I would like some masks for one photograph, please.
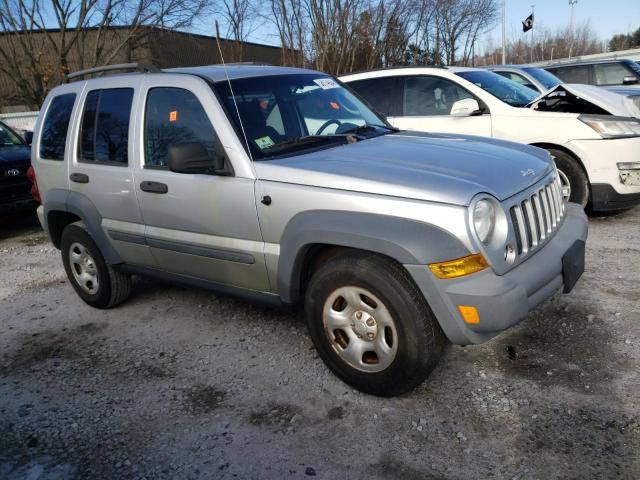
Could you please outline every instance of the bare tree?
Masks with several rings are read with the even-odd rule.
[[[306,44],[308,32],[303,0],[269,0],[268,5],[269,14],[267,17],[275,26],[277,30],[282,49],[281,61],[283,65],[298,66],[304,66],[306,54],[308,50],[308,45]]]
[[[222,17],[223,23],[226,27],[225,38],[233,40],[232,42],[222,42],[224,56],[227,61],[231,61],[242,62],[244,53],[244,44],[248,38],[258,25],[258,20],[260,16],[258,4],[255,0],[218,0],[214,5],[213,13],[218,17]]]
[[[438,48],[442,50],[445,63],[452,65],[460,58],[463,63],[468,63],[474,45],[480,33],[484,32],[493,25],[497,16],[497,4],[495,0],[434,0],[431,5],[435,12],[435,30],[433,34]],[[462,48],[462,56],[457,55]]]
[[[204,7],[206,0],[0,0],[0,72],[13,79],[16,84],[18,100],[35,107],[41,104],[49,89],[59,81],[62,76],[69,72],[71,61],[83,68],[112,63],[125,49],[134,50],[149,30],[145,27],[183,28],[189,26]]]
[[[283,49],[283,63],[291,65],[310,65],[318,69],[332,73],[340,73],[398,63],[402,63],[406,52],[411,24],[412,6],[416,0],[405,1],[395,0],[269,0],[269,19],[277,28]]]

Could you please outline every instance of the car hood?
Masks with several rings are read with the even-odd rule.
[[[480,192],[488,193],[501,200],[520,192],[541,179],[553,169],[551,156],[542,149],[504,141],[480,137],[414,132],[401,132],[287,158],[255,162],[257,177],[262,180],[297,184],[461,205],[468,205],[473,197]]]
[[[26,163],[30,163],[30,148],[25,146],[18,145],[14,146],[0,146],[0,165],[12,165],[17,164],[22,162]]]
[[[555,86],[538,97],[527,106],[530,107],[557,91],[566,91],[586,101],[591,103],[615,116],[640,118],[640,108],[633,100],[622,94],[600,87],[592,85],[576,84],[565,84]]]

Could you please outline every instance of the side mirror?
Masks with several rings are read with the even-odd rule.
[[[169,170],[176,173],[195,174],[213,174],[227,176],[232,174],[231,168],[227,168],[224,155],[217,154],[214,156],[210,155],[204,145],[198,142],[190,142],[170,146],[168,153],[168,162]]]
[[[623,85],[628,85],[637,84],[639,81],[636,77],[632,76],[627,76],[623,77]]]
[[[479,104],[477,100],[473,99],[467,98],[455,102],[452,106],[450,113],[451,116],[462,117],[468,116],[477,115],[481,112]]]
[[[32,145],[33,137],[33,132],[31,131],[26,131],[23,136],[24,137],[24,141],[30,146]]]

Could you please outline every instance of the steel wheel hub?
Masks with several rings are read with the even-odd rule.
[[[367,340],[374,340],[376,337],[378,332],[377,323],[374,318],[369,313],[361,311],[356,311],[354,314],[354,321],[351,326],[354,332],[358,338],[363,338]]]
[[[567,176],[563,171],[558,169],[558,172],[560,180],[562,191],[563,197],[566,201],[570,198],[571,194],[571,188],[569,180]]]
[[[71,245],[69,249],[69,257],[72,274],[76,282],[82,290],[92,295],[97,293],[99,286],[98,274],[95,262],[88,249],[83,245],[76,242]]]
[[[337,289],[328,296],[323,308],[323,316],[324,330],[326,337],[336,354],[348,365],[358,370],[372,373],[382,371],[391,365],[397,353],[398,345],[397,331],[392,316],[382,301],[370,292],[360,287],[352,286],[346,286]]]

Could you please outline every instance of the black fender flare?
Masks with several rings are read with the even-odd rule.
[[[110,264],[118,264],[124,261],[113,247],[108,237],[102,228],[102,217],[98,210],[91,200],[86,196],[80,193],[61,189],[53,189],[47,192],[44,204],[44,214],[47,224],[49,223],[49,214],[56,211],[60,211],[73,214],[81,219],[84,224],[86,229],[98,246],[107,263]]]
[[[387,256],[402,264],[423,265],[462,257],[471,254],[460,240],[448,232],[432,224],[399,217],[378,214],[344,211],[314,210],[299,213],[290,220],[281,236],[277,278],[278,291],[284,303],[291,304],[298,302],[301,296],[302,270],[305,263],[305,257],[310,248],[315,245],[327,245],[354,248],[372,252]]]

